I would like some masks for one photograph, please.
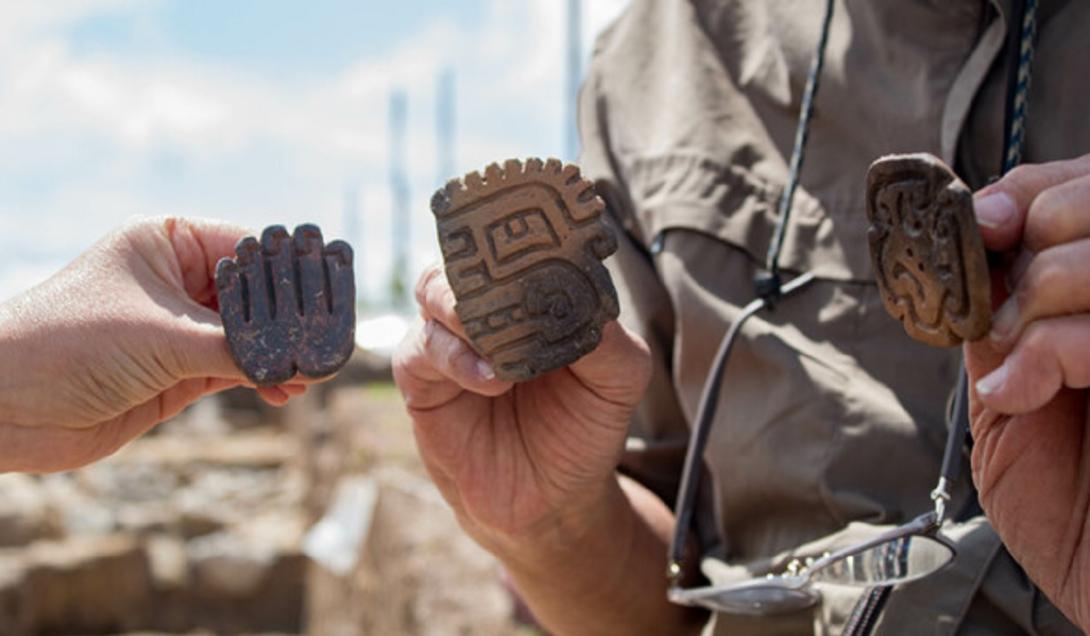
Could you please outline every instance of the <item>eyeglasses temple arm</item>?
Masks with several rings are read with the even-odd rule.
[[[898,538],[916,535],[928,535],[938,528],[941,523],[938,519],[935,511],[929,511],[902,525],[882,533],[877,536],[862,543],[850,546],[827,555],[817,560],[808,567],[806,574],[810,576],[834,563],[852,555],[860,553]]]
[[[969,426],[967,374],[962,363],[955,389],[951,420],[939,481],[931,494],[938,525],[942,524],[946,517],[946,505],[951,499],[949,488],[960,477],[963,457],[963,449]]]

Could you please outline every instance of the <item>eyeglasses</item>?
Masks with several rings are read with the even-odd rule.
[[[919,579],[937,571],[954,558],[955,550],[938,532],[946,516],[946,505],[950,498],[948,487],[960,473],[961,449],[967,430],[967,384],[964,371],[960,375],[950,416],[954,423],[950,429],[938,484],[931,494],[934,508],[911,521],[865,541],[805,563],[792,562],[784,573],[731,584],[685,589],[681,585],[685,544],[691,527],[702,459],[716,409],[722,381],[733,346],[743,326],[750,318],[769,306],[769,299],[758,298],[746,306],[723,338],[702,393],[686,456],[675,510],[676,526],[668,557],[669,600],[674,603],[739,614],[772,615],[796,611],[816,604],[822,598],[812,583],[825,582],[866,587],[890,586]],[[808,272],[782,286],[778,297],[785,300],[814,281],[814,275]]]

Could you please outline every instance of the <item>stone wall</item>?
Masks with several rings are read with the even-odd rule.
[[[77,472],[46,476],[0,475],[0,634],[7,636],[146,633],[193,634],[501,634],[528,633],[512,619],[512,599],[500,582],[496,563],[462,534],[452,515],[424,474],[414,449],[410,427],[395,390],[387,383],[365,386],[342,380],[277,411],[259,404],[243,392],[204,400],[107,461]],[[366,480],[377,492],[360,544],[345,552],[352,567],[337,574],[305,557],[301,546],[308,529],[326,513],[338,484],[353,478]]]

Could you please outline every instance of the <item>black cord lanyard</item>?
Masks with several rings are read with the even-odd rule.
[[[812,272],[800,275],[785,286],[781,285],[779,259],[805,155],[815,100],[825,59],[835,0],[827,0],[820,38],[810,70],[800,110],[787,185],[779,202],[779,215],[766,260],[766,270],[754,277],[756,299],[743,309],[722,340],[702,391],[697,413],[691,433],[675,505],[678,512],[675,533],[668,552],[668,578],[672,585],[679,584],[683,569],[684,550],[692,520],[702,459],[718,402],[719,392],[731,350],[745,322],[765,308],[771,308],[779,299],[804,287],[814,279]],[[1016,8],[1010,20],[1009,59],[1018,61],[1009,72],[1002,173],[1006,173],[1021,161],[1024,139],[1033,45],[1036,29],[1037,0],[1014,0]],[[963,445],[968,431],[967,377],[963,368],[955,392],[952,429],[948,438],[938,485],[932,496],[941,511],[950,497],[946,489],[960,475]],[[1021,24],[1021,31],[1014,31],[1015,24]]]
[[[766,258],[766,271],[759,274],[755,280],[756,297],[766,300],[771,306],[781,293],[781,285],[779,260],[799,180],[809,135],[815,100],[825,59],[832,18],[834,13],[834,0],[827,0],[826,8],[819,40],[808,76],[807,83],[801,104],[787,184],[779,201],[778,219]]]
[[[681,578],[685,544],[693,515],[702,458],[718,401],[719,391],[733,344],[746,321],[767,307],[772,307],[779,298],[799,290],[815,278],[809,273],[797,277],[784,286],[780,283],[779,258],[804,158],[820,75],[824,62],[835,0],[827,0],[822,29],[814,59],[811,65],[801,106],[787,185],[780,200],[778,220],[766,261],[767,270],[758,274],[754,280],[757,298],[743,309],[722,340],[703,388],[697,414],[691,433],[682,473],[682,478],[675,504],[678,512],[676,531],[668,552],[668,579],[675,585]]]

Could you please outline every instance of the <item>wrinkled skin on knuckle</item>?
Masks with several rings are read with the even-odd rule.
[[[415,289],[415,296],[419,304],[423,305],[426,303],[427,291],[432,282],[441,272],[437,264],[432,264],[423,271],[417,281]]]

